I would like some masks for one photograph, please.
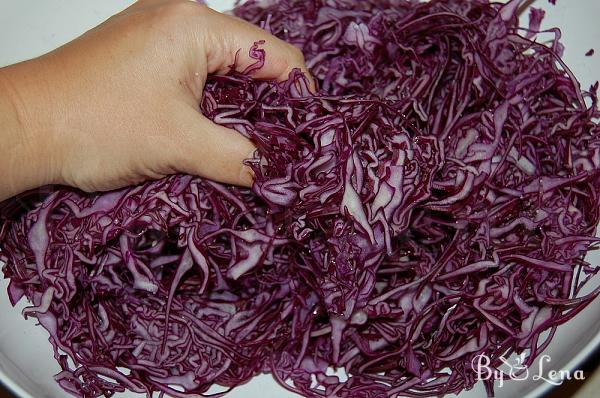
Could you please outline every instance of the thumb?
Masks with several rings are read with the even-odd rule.
[[[191,107],[184,107],[179,117],[179,130],[181,134],[181,143],[183,158],[180,165],[176,165],[178,171],[203,177],[223,183],[251,187],[253,179],[253,174],[250,168],[243,164],[245,160],[252,157],[256,149],[254,145],[246,138],[236,131],[216,124]]]

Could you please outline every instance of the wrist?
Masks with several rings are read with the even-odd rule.
[[[57,161],[59,157],[56,150],[51,98],[49,94],[49,85],[44,81],[43,64],[37,59],[0,69],[0,125],[2,129],[0,134],[3,144],[2,158],[0,162],[4,171],[4,177],[0,185],[0,200],[4,199],[30,189],[49,184],[60,183],[57,172],[60,168]]]

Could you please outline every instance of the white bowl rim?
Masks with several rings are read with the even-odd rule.
[[[582,364],[593,355],[592,354],[600,349],[600,334],[596,334],[596,336],[588,342],[582,350],[581,350],[565,365],[564,370],[568,370],[570,372],[574,372]],[[0,368],[0,384],[5,387],[17,398],[35,398],[14,381]],[[543,396],[551,390],[559,387],[552,384],[540,382],[533,390],[526,395],[526,398],[538,398]]]

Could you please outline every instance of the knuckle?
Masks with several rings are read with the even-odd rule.
[[[198,3],[187,0],[178,0],[176,1],[170,1],[163,4],[156,11],[159,16],[164,20],[170,22],[175,22],[180,23],[189,19],[190,18],[195,18],[206,14],[208,9],[206,6]]]
[[[291,58],[295,61],[304,65],[305,61],[304,55],[301,50],[294,46],[291,46],[290,53],[291,51]]]

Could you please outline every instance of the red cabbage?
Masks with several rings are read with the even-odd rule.
[[[282,386],[307,397],[380,398],[394,396],[435,396],[470,389],[476,381],[471,359],[484,352],[496,367],[502,354],[525,353],[527,365],[548,345],[558,325],[570,320],[600,293],[580,294],[580,290],[599,270],[582,258],[599,240],[594,236],[600,217],[600,133],[595,86],[585,93],[561,59],[560,31],[548,47],[534,41],[543,13],[533,9],[528,30],[517,26],[518,0],[504,6],[486,1],[435,0],[427,3],[406,0],[326,1],[281,0],[264,4],[252,1],[237,7],[234,13],[302,49],[319,91],[311,94],[305,77],[297,70],[284,83],[258,82],[241,73],[209,77],[200,109],[206,116],[251,138],[259,149],[249,164],[257,175],[251,191],[181,174],[110,193],[88,194],[62,187],[40,196],[32,192],[3,203],[0,246],[12,304],[25,297],[32,303],[23,314],[35,317],[48,332],[62,371],[55,377],[64,389],[79,397],[109,396],[123,390],[180,397],[203,395],[213,386],[236,387],[259,373],[271,373]],[[345,369],[347,380],[326,374],[328,367]],[[258,68],[265,54],[253,48]],[[488,394],[493,394],[493,382],[487,381]]]

